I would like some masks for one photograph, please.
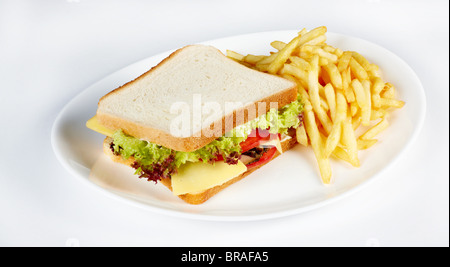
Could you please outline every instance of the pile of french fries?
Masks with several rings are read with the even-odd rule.
[[[326,44],[326,27],[322,26],[309,31],[303,29],[290,42],[274,41],[270,45],[277,50],[269,55],[244,55],[228,50],[227,56],[253,69],[277,75],[296,82],[298,86],[298,91],[304,103],[304,123],[296,129],[298,142],[305,146],[311,145],[318,163],[323,184],[329,184],[333,182],[330,161],[330,157],[345,161],[356,167],[361,166],[357,151],[369,148],[377,142],[376,136],[388,127],[389,114],[393,109],[403,107],[404,102],[395,98],[396,94],[395,86],[382,80],[380,68],[355,51],[345,51]]]

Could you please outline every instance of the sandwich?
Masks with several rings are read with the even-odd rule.
[[[293,82],[280,77],[251,69],[227,57],[214,47],[205,45],[190,45],[177,50],[158,64],[137,78],[111,91],[99,100],[96,115],[87,122],[87,127],[106,136],[103,143],[103,151],[115,162],[126,164],[133,168],[138,177],[164,185],[181,199],[190,204],[201,204],[227,187],[245,177],[296,144],[295,130],[302,122],[303,105],[297,94],[297,85]]]

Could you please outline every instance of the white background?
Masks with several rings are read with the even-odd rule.
[[[69,0],[35,1],[0,0],[0,246],[7,246],[449,246],[449,5],[448,1],[387,1],[383,0],[351,1],[289,1],[285,0],[235,1],[107,1]],[[427,98],[427,113],[424,127],[417,141],[403,158],[380,178],[357,193],[325,207],[290,217],[254,222],[213,222],[183,219],[156,214],[98,193],[68,173],[57,161],[50,144],[51,127],[57,115],[65,104],[84,89],[111,73],[139,60],[164,51],[207,40],[241,34],[274,30],[310,28],[326,25],[329,31],[362,38],[387,48],[405,60],[421,79]]]

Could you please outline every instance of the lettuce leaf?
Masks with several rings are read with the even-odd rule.
[[[125,160],[133,156],[136,162],[133,164],[141,176],[153,180],[151,173],[155,168],[159,170],[159,175],[168,176],[183,164],[187,162],[197,162],[201,161],[207,163],[213,162],[220,154],[230,165],[241,155],[241,148],[239,144],[246,139],[254,128],[267,129],[272,133],[282,133],[286,134],[289,128],[298,127],[300,123],[300,115],[303,110],[303,105],[299,99],[289,104],[278,110],[273,108],[267,113],[251,121],[237,127],[224,136],[217,139],[197,150],[192,152],[185,152],[177,151],[149,142],[135,138],[126,134],[121,130],[116,131],[113,135],[113,144],[112,148],[116,154],[120,154]],[[161,174],[161,165],[170,170]]]

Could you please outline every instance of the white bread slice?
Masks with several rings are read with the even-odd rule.
[[[97,116],[100,123],[106,127],[116,130],[121,129],[129,135],[179,151],[193,151],[202,147],[225,134],[226,129],[230,129],[229,124],[225,128],[225,122],[233,122],[233,128],[253,119],[269,110],[271,102],[275,102],[279,108],[296,100],[297,91],[295,83],[279,77],[250,69],[228,58],[215,48],[211,46],[199,45],[190,45],[176,51],[160,63],[136,79],[114,90],[101,98],[98,105]],[[178,102],[188,103],[190,115],[190,134],[182,136],[175,136],[171,134],[171,122],[181,115],[176,112],[171,113],[171,105]],[[193,125],[194,112],[193,103],[196,96],[202,104],[214,102],[219,104],[222,112],[211,114],[203,114],[197,124]],[[225,114],[226,102],[241,102],[243,106]],[[262,102],[266,103],[263,112],[259,110],[255,113],[244,111]],[[245,112],[246,116],[236,116],[236,112]],[[221,123],[222,127],[212,127],[216,123]],[[204,134],[205,130],[209,130],[208,135]]]

